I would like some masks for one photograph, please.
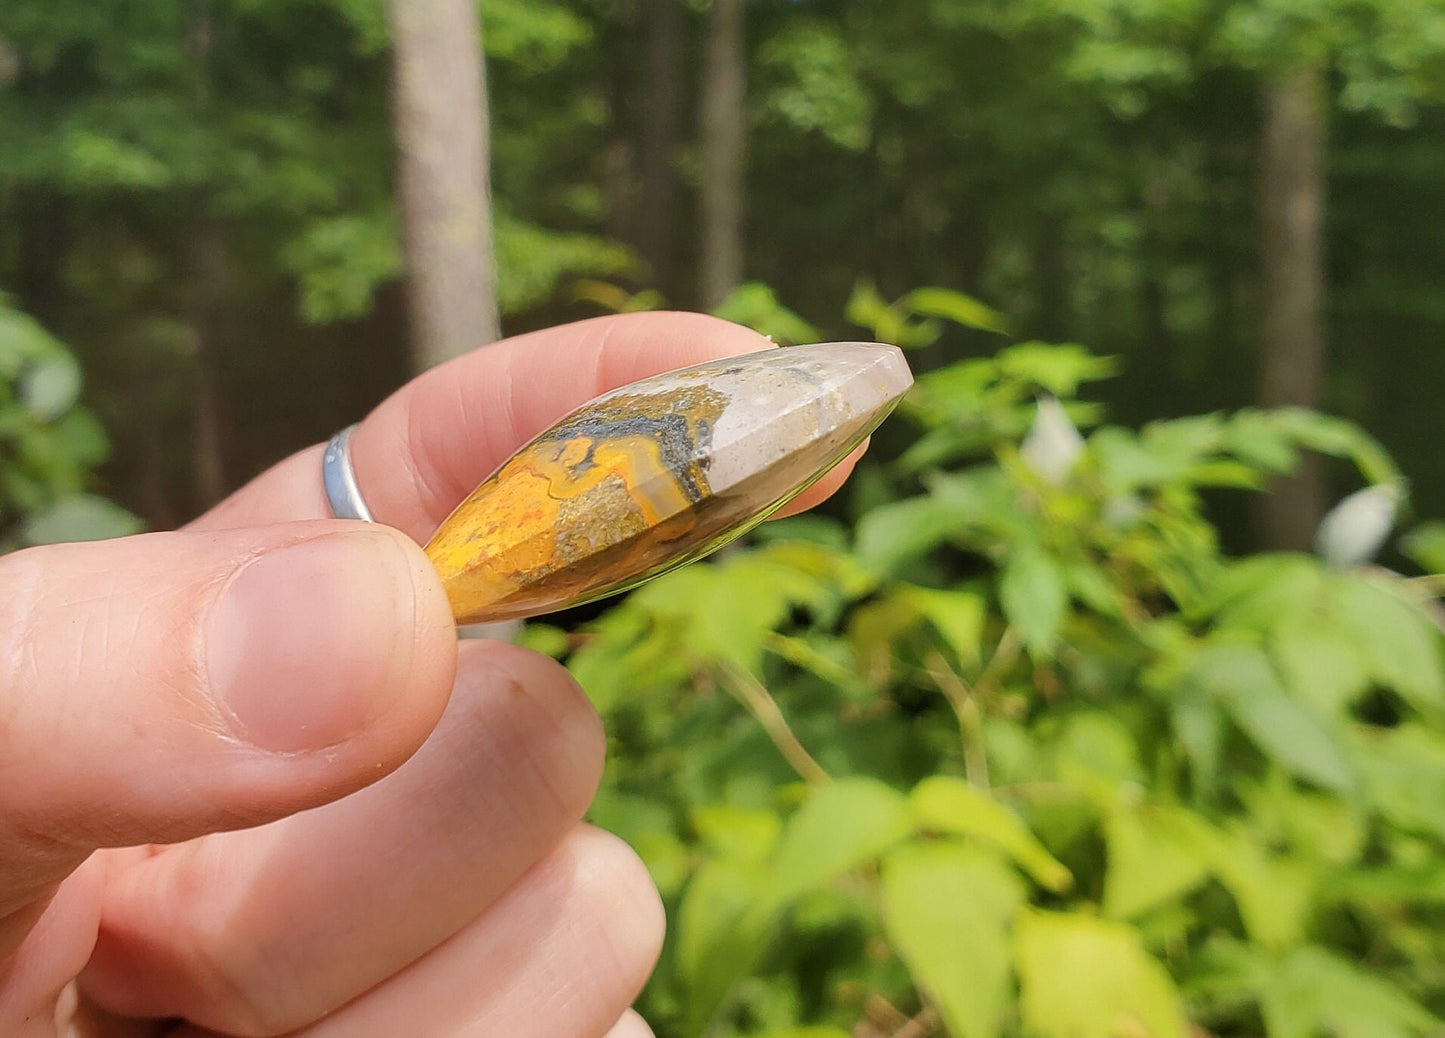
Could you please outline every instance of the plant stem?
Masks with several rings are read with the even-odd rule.
[[[977,698],[959,675],[950,668],[941,653],[933,651],[924,659],[927,671],[940,691],[948,701],[956,716],[960,729],[965,775],[969,783],[984,789],[989,787],[988,765],[982,741],[982,720]]]
[[[730,663],[724,663],[721,667],[725,686],[759,721],[776,747],[798,774],[808,782],[817,784],[831,781],[830,776],[806,750],[790,727],[773,697],[758,680],[742,668]]]
[[[974,687],[976,696],[986,698],[996,692],[1006,671],[1018,658],[1023,646],[1022,640],[1013,627],[1009,626],[1004,631],[993,655]]]

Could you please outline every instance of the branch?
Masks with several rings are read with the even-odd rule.
[[[746,670],[732,663],[723,663],[720,668],[727,688],[759,721],[776,747],[798,774],[808,782],[816,784],[831,781],[830,776],[806,750],[788,724],[776,702],[766,688]]]
[[[941,653],[935,650],[927,654],[924,661],[927,672],[953,709],[960,728],[965,775],[969,783],[984,789],[989,787],[988,765],[982,739],[982,720],[977,698],[959,675],[950,668]]]

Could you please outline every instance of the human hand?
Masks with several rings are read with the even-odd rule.
[[[351,448],[359,484],[382,527],[330,520],[319,476],[321,446],[286,459],[182,532],[35,549],[0,558],[0,1036],[225,1036],[639,1038],[651,1032],[628,1010],[660,948],[663,915],[644,868],[620,842],[579,823],[600,776],[604,740],[596,714],[556,663],[504,643],[456,642],[447,602],[418,542],[513,449],[574,406],[607,389],[667,369],[767,347],[761,337],[697,314],[640,314],[581,323],[500,342],[423,375],[386,401],[357,429]],[[822,499],[845,478],[846,464],[795,503],[794,511]]]

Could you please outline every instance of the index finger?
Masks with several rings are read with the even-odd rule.
[[[770,340],[743,327],[699,313],[657,312],[604,317],[530,333],[489,345],[424,373],[389,397],[361,423],[350,443],[358,483],[376,519],[424,542],[446,516],[517,448],[565,414],[603,392],[655,374],[716,359],[772,348]],[[320,444],[281,462],[191,524],[197,528],[225,528],[331,515],[320,481]],[[847,461],[810,489],[789,511],[797,511],[823,500],[841,484],[852,464]]]

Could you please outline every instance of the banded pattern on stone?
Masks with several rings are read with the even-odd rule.
[[[719,548],[789,501],[849,453],[889,413],[913,381],[899,349],[872,343],[834,343],[776,349],[708,363],[643,380],[599,397],[559,421],[514,454],[452,513],[425,548],[440,573],[459,623],[490,622],[553,611],[620,591]]]

